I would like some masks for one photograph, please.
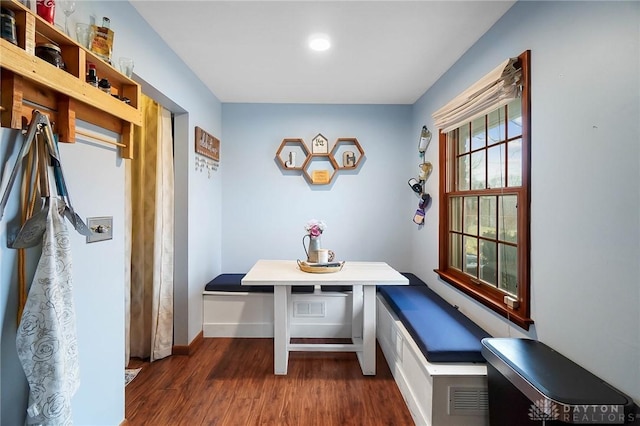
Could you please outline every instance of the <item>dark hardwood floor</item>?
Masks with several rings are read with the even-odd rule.
[[[396,426],[413,425],[413,421],[393,378],[379,347],[377,349],[377,376],[363,376],[354,353],[292,352],[289,359],[288,376],[273,375],[273,339],[244,339],[216,338],[205,339],[192,356],[174,356],[152,363],[132,359],[129,368],[143,367],[141,372],[126,388],[126,426],[150,425],[159,426],[190,425],[289,425],[293,426],[320,425],[391,425]]]

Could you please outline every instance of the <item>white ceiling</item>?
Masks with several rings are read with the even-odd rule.
[[[412,104],[470,47],[511,7],[515,1],[357,1],[155,1],[133,0],[132,4],[142,16],[222,102],[273,103],[404,104]],[[329,34],[332,42],[332,48],[325,52],[313,52],[306,46],[308,35],[318,32]]]

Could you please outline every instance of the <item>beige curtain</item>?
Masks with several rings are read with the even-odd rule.
[[[470,121],[508,103],[517,97],[521,97],[521,68],[518,57],[508,59],[482,78],[451,101],[432,114],[436,128],[446,133]]]
[[[127,162],[126,175],[128,195],[126,233],[129,237],[125,243],[125,255],[130,261],[130,270],[126,271],[125,304],[128,308],[126,323],[126,341],[125,366],[131,357],[148,358],[152,361],[171,355],[173,332],[174,196],[173,149],[170,112],[143,94],[142,101],[143,126],[134,130],[134,159]]]

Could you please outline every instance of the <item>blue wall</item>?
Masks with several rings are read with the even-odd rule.
[[[438,221],[435,214],[420,234],[413,234],[413,253],[424,247],[423,256],[414,258],[412,269],[439,293],[496,336],[519,336],[536,337],[628,394],[640,401],[640,213],[640,29],[640,2],[517,2],[414,106],[414,127],[425,121],[432,127],[431,114],[505,59],[531,49],[532,125],[531,284],[533,329],[525,333],[439,280],[433,271],[438,265]],[[438,151],[433,144],[427,155],[435,165]],[[438,179],[428,180],[429,192],[437,192]],[[439,201],[435,199],[433,209],[435,213]],[[437,165],[432,176],[437,176]]]
[[[175,163],[176,177],[176,232],[174,345],[186,345],[196,337],[202,326],[202,284],[220,271],[220,215],[221,181],[219,172],[211,179],[194,169],[194,127],[199,126],[217,136],[221,136],[221,104],[167,46],[140,16],[128,1],[92,1],[79,3],[69,22],[72,27],[78,22],[101,21],[102,16],[110,17],[115,36],[113,59],[123,56],[135,58],[134,79],[143,82],[144,91],[151,94],[176,113]],[[82,426],[118,425],[124,420],[124,345],[125,339],[124,316],[124,175],[126,163],[111,146],[79,140],[75,145],[61,145],[61,153],[75,208],[83,218],[90,216],[114,216],[114,239],[106,242],[86,244],[84,237],[72,232],[72,252],[74,264],[74,296],[76,307],[81,376],[81,385],[73,400],[74,423]],[[5,425],[23,425],[26,407],[27,384],[17,358],[15,345],[17,293],[16,251],[5,248],[6,234],[18,211],[18,190],[14,189],[9,205],[0,226],[0,311],[1,331],[0,424]],[[2,128],[0,132],[0,174],[12,165],[19,146],[15,142],[16,132]],[[31,250],[30,260],[33,264],[39,255],[38,250]],[[100,131],[85,123],[78,123],[79,127]],[[57,23],[64,23],[64,15],[58,12]]]
[[[223,191],[223,252],[222,263],[224,271],[246,272],[258,258],[288,259],[305,258],[301,240],[305,233],[303,226],[312,218],[323,219],[328,227],[322,237],[324,247],[334,250],[338,259],[385,261],[404,271],[409,265],[408,241],[415,207],[411,199],[411,191],[406,182],[416,167],[405,168],[412,154],[406,145],[414,133],[410,126],[411,106],[263,104],[223,104],[224,180]],[[303,176],[281,171],[275,160],[275,154],[283,138],[302,138],[310,148],[311,139],[320,132],[332,145],[338,137],[356,137],[366,154],[357,171],[338,171],[330,185],[310,185]],[[299,166],[303,158],[297,158]],[[341,156],[337,161],[342,164]]]

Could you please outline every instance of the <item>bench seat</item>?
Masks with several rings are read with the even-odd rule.
[[[488,411],[487,366],[481,354],[481,338],[487,333],[430,289],[423,281],[413,274],[403,273],[409,280],[410,286],[380,286],[378,291],[377,328],[377,338],[385,358],[416,425],[436,426],[440,425],[455,426],[487,426],[489,422]]]
[[[379,291],[405,326],[424,355],[431,362],[485,362],[482,352],[481,339],[491,336],[480,327],[430,289],[425,285],[411,285],[406,287],[394,286],[382,287]]]
[[[248,286],[240,284],[246,273],[227,273],[219,275],[205,285],[205,291],[239,292],[260,293],[273,293],[274,291],[273,286],[258,286],[254,285]],[[292,286],[292,293],[314,293],[314,286]]]
[[[207,338],[214,337],[273,337],[274,302],[273,298],[274,286],[245,286],[240,283],[246,274],[242,273],[226,273],[219,275],[205,285],[203,293],[203,336]],[[292,302],[294,309],[291,319],[291,337],[331,338],[335,337],[344,338],[351,336],[352,287],[343,288],[339,286],[321,289],[319,285],[292,285]]]

